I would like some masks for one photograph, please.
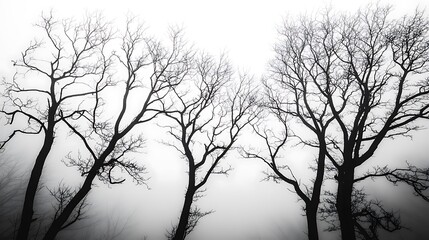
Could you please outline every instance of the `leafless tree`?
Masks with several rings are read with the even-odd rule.
[[[408,135],[413,131],[420,129],[415,120],[428,118],[429,112],[428,56],[429,51],[428,22],[423,12],[416,11],[413,15],[394,20],[389,19],[390,8],[377,6],[361,9],[356,14],[334,17],[329,12],[314,19],[305,18],[297,24],[286,24],[281,33],[283,48],[277,48],[276,55],[277,78],[281,85],[291,81],[298,86],[301,81],[307,86],[313,85],[310,92],[314,98],[308,100],[320,106],[319,110],[334,118],[326,131],[326,155],[336,172],[337,189],[335,205],[339,219],[342,238],[349,240],[356,239],[356,227],[353,209],[353,193],[358,176],[355,176],[355,170],[372,157],[383,140]],[[298,89],[297,94],[304,95],[303,91]]]
[[[295,106],[301,109],[297,111],[293,108],[285,106],[280,98],[275,98],[270,94],[268,105],[271,109],[269,110],[280,124],[281,128],[277,129],[273,127],[275,119],[264,118],[260,119],[263,122],[269,122],[270,127],[265,126],[260,122],[253,125],[254,132],[262,139],[265,144],[265,149],[252,147],[249,149],[242,149],[242,155],[246,158],[253,158],[258,159],[265,163],[271,170],[271,172],[266,172],[266,180],[272,180],[277,183],[284,182],[292,186],[294,191],[305,204],[304,210],[306,215],[308,235],[308,239],[318,239],[317,213],[320,201],[321,189],[324,178],[325,168],[325,152],[326,147],[318,147],[325,144],[324,138],[327,125],[324,119],[323,113],[317,117],[299,113],[313,110],[309,105],[305,105],[309,108],[304,108],[299,104],[303,99],[295,95]],[[312,166],[316,173],[315,179],[308,179],[313,182],[310,187],[302,183],[289,166],[281,163],[282,158],[281,153],[285,146],[289,136],[295,136],[299,138],[300,143],[313,147],[317,147],[319,151],[316,161],[316,167]],[[296,135],[290,135],[287,120],[287,115],[300,116],[300,121],[305,124],[313,127],[312,129],[316,136],[317,140],[305,140]],[[272,86],[267,90],[272,91]]]
[[[322,53],[323,49],[316,45],[330,42],[332,26],[318,23],[315,19],[303,18],[296,22],[285,22],[283,26],[279,31],[281,39],[274,48],[276,55],[270,66],[270,73],[263,82],[268,96],[263,104],[280,124],[280,129],[262,127],[254,125],[254,132],[264,140],[267,152],[244,150],[245,157],[251,157],[260,159],[270,167],[272,171],[268,176],[269,179],[286,182],[291,185],[296,193],[305,205],[304,210],[306,215],[308,234],[308,239],[318,239],[317,214],[321,196],[322,185],[325,175],[327,148],[329,136],[328,128],[335,118],[329,110],[329,102],[318,91],[325,80],[321,73],[323,67],[330,63],[330,56]],[[311,167],[315,170],[315,176],[311,186],[301,185],[301,181],[287,165],[279,165],[281,158],[279,153],[285,146],[289,136],[298,139],[298,143],[310,148],[317,149],[316,165]],[[294,126],[298,127],[303,126],[310,131],[291,133],[288,121],[294,122]],[[319,54],[322,60],[317,64],[311,57]],[[305,49],[311,44],[312,49]]]
[[[164,126],[175,141],[165,143],[176,149],[188,163],[188,180],[185,198],[178,225],[169,234],[170,239],[183,240],[194,228],[200,219],[212,211],[204,212],[197,207],[192,207],[194,201],[201,197],[205,190],[204,186],[212,175],[219,174],[228,174],[231,168],[222,167],[221,162],[236,142],[242,129],[251,122],[255,116],[256,98],[254,88],[249,77],[244,75],[240,76],[238,83],[234,83],[234,74],[229,63],[223,55],[218,61],[204,53],[194,63],[194,71],[183,85],[170,95],[170,101],[164,103],[164,113],[167,118],[172,120],[172,124]]]
[[[91,15],[82,22],[68,20],[56,21],[51,14],[42,18],[41,28],[46,36],[47,43],[37,41],[33,43],[24,51],[20,60],[13,64],[23,70],[24,74],[17,73],[11,82],[5,81],[7,102],[2,106],[1,112],[12,124],[22,117],[28,125],[16,129],[0,144],[2,149],[18,134],[35,134],[44,133],[44,141],[33,168],[28,185],[17,239],[28,239],[33,216],[34,201],[45,161],[54,143],[54,139],[59,127],[66,126],[72,134],[82,141],[84,148],[69,154],[64,161],[67,165],[76,167],[85,178],[81,186],[75,189],[63,184],[49,190],[55,201],[52,221],[44,235],[44,239],[54,239],[60,231],[84,217],[85,199],[91,188],[95,178],[110,184],[122,183],[125,179],[120,175],[123,170],[138,184],[145,184],[144,167],[128,158],[129,154],[137,151],[143,147],[144,140],[141,134],[136,134],[136,127],[150,121],[159,114],[160,102],[170,91],[180,83],[187,74],[194,53],[187,48],[180,30],[170,30],[171,46],[166,46],[152,37],[147,36],[142,25],[132,18],[128,20],[122,37],[118,38],[110,25],[106,23],[100,15]],[[117,113],[106,104],[108,99],[113,101],[116,96],[120,97],[121,105]],[[26,77],[33,77],[41,79],[41,83],[27,86],[21,76]],[[108,93],[109,88],[119,92],[114,98]],[[131,103],[131,98],[139,96],[139,103]]]
[[[120,109],[113,113],[107,104],[109,100],[114,101],[114,97],[107,95],[103,92],[97,92],[92,102],[85,111],[79,112],[80,118],[67,118],[60,112],[61,119],[82,142],[85,147],[86,154],[69,155],[66,164],[77,167],[85,178],[81,186],[64,199],[67,200],[58,211],[44,237],[45,240],[54,239],[59,231],[77,219],[78,213],[84,206],[84,199],[90,191],[96,178],[109,184],[119,184],[125,181],[120,172],[125,172],[138,184],[146,184],[144,176],[145,167],[128,157],[130,153],[139,151],[144,146],[144,139],[142,134],[138,134],[137,127],[154,119],[163,109],[162,101],[187,75],[192,62],[193,52],[187,48],[180,30],[171,30],[170,35],[171,45],[167,47],[160,42],[151,37],[146,37],[143,26],[137,23],[134,18],[129,18],[122,36],[119,50],[113,52],[109,59],[117,64],[115,70],[116,74],[109,73],[109,81],[114,81],[117,85],[116,91],[120,92]],[[131,98],[138,96],[139,102],[132,102]]]
[[[77,117],[81,110],[74,102],[84,101],[85,97],[89,96],[109,85],[109,82],[104,80],[104,74],[110,62],[103,57],[103,48],[111,39],[111,33],[109,25],[105,23],[101,17],[97,15],[89,16],[81,22],[75,22],[71,20],[57,21],[51,14],[42,17],[41,23],[37,25],[43,31],[45,41],[33,41],[27,49],[22,53],[21,58],[13,63],[18,69],[12,80],[2,82],[6,89],[5,94],[6,100],[1,109],[1,113],[8,119],[10,124],[24,120],[28,126],[18,127],[8,137],[0,143],[0,148],[4,148],[6,144],[18,134],[44,134],[42,146],[35,160],[26,190],[25,197],[17,239],[27,239],[29,234],[31,224],[34,220],[34,202],[40,179],[45,162],[54,143],[58,123],[63,119]]]
[[[374,199],[369,200],[367,195],[363,189],[354,188],[352,198],[352,209],[357,239],[368,240],[379,240],[379,230],[381,229],[388,232],[393,232],[402,229],[401,220],[399,214],[392,210],[389,211],[385,209],[381,201]],[[330,231],[335,231],[340,230],[340,227],[337,218],[333,217],[337,214],[337,210],[335,204],[336,195],[328,191],[325,196],[324,206],[320,207],[321,218],[330,225],[327,230]]]

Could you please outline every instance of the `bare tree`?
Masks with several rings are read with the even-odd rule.
[[[296,31],[293,39],[281,43],[286,47],[276,52],[277,70],[277,78],[281,83],[289,81],[302,82],[306,85],[314,84],[311,90],[316,99],[311,100],[335,119],[329,125],[325,139],[326,143],[326,155],[336,172],[337,188],[335,205],[339,219],[342,238],[349,240],[356,239],[356,227],[353,206],[353,193],[356,183],[360,178],[355,176],[355,170],[372,157],[383,140],[401,136],[406,136],[419,129],[416,120],[429,118],[429,86],[427,77],[429,54],[428,23],[423,12],[417,12],[413,15],[397,20],[389,20],[390,8],[377,6],[364,8],[353,15],[346,15],[335,18],[328,13],[317,19],[303,22],[310,24],[286,25],[280,35],[285,39],[290,39],[289,26]],[[291,48],[294,52],[291,56],[287,50]],[[304,95],[300,89],[297,94]]]
[[[393,232],[405,228],[402,226],[400,217],[398,212],[391,210],[389,211],[385,209],[381,201],[373,199],[369,200],[363,188],[359,189],[355,186],[352,194],[352,209],[356,233],[358,239],[372,240],[376,240],[380,239],[379,234],[380,229],[389,232]],[[391,169],[387,166],[382,167],[378,166],[374,167],[361,176],[355,178],[355,185],[361,183],[368,179],[375,180],[382,177],[396,186],[401,182],[412,187],[414,191],[414,195],[422,198],[423,200],[428,201],[429,175],[427,168],[419,168],[407,162],[407,166],[403,168],[399,168]],[[326,204],[321,209],[323,219],[332,225],[328,230],[332,231],[340,229],[338,224],[334,217],[337,211],[335,207],[335,195],[327,191]]]
[[[368,196],[365,192],[363,188],[361,189],[354,188],[352,198],[352,209],[357,239],[368,240],[379,240],[379,230],[381,229],[388,232],[393,232],[402,229],[401,220],[399,214],[392,210],[386,210],[381,201],[375,199],[368,200]],[[336,217],[337,211],[335,204],[336,195],[328,191],[325,194],[324,206],[320,207],[321,218],[331,225],[326,229],[329,231],[335,231],[340,230],[340,226]]]
[[[136,127],[153,119],[159,114],[160,102],[168,93],[181,82],[188,72],[193,54],[185,45],[181,31],[171,29],[170,34],[171,46],[166,47],[154,38],[146,36],[143,26],[130,18],[127,22],[126,28],[121,38],[116,38],[112,28],[98,15],[91,15],[80,23],[70,20],[56,21],[51,14],[42,18],[41,26],[48,40],[46,48],[42,42],[33,42],[14,65],[26,70],[24,76],[46,78],[45,82],[27,87],[20,84],[17,73],[11,83],[5,81],[7,102],[2,107],[2,114],[9,118],[9,124],[15,123],[17,118],[21,117],[26,120],[27,125],[12,132],[8,138],[0,144],[1,149],[18,134],[35,134],[44,133],[44,142],[33,168],[28,185],[17,239],[28,239],[33,216],[33,204],[45,161],[54,143],[55,136],[59,123],[63,123],[83,143],[84,149],[69,154],[64,162],[69,166],[77,167],[85,178],[81,186],[75,189],[64,184],[49,190],[55,201],[52,221],[44,235],[44,239],[54,239],[61,230],[73,224],[84,217],[84,210],[87,205],[85,200],[96,177],[109,184],[118,184],[126,180],[119,175],[124,171],[138,184],[146,184],[143,175],[144,167],[128,158],[129,154],[137,151],[143,147],[144,140],[141,134],[136,134]],[[108,87],[120,91],[119,97],[122,104],[116,113],[110,106],[106,106],[107,101],[115,98],[108,94]],[[140,99],[139,104],[131,103],[131,98],[136,96]]]
[[[254,132],[265,141],[267,153],[262,153],[261,150],[244,151],[245,157],[258,158],[268,165],[272,172],[268,174],[268,179],[285,182],[291,185],[298,196],[305,204],[304,210],[306,215],[308,234],[308,239],[318,239],[317,215],[321,196],[321,191],[326,169],[326,158],[329,135],[328,128],[335,118],[329,110],[329,101],[318,92],[325,80],[321,73],[323,68],[330,64],[331,58],[330,54],[323,53],[324,49],[318,46],[324,43],[330,44],[332,36],[332,26],[327,18],[327,24],[321,24],[314,19],[303,18],[296,22],[285,22],[283,26],[279,31],[281,39],[274,49],[276,54],[275,58],[271,63],[269,76],[263,81],[267,93],[264,105],[280,124],[280,129],[261,127],[255,124]],[[289,136],[298,139],[298,143],[317,150],[316,165],[311,167],[316,172],[311,186],[301,185],[301,179],[297,178],[289,166],[280,164],[281,158],[279,153],[285,146]],[[310,131],[290,133],[289,121],[294,123],[297,128],[303,126]],[[317,55],[322,59],[318,64],[311,58]],[[309,137],[308,133],[314,136]],[[310,49],[306,49],[308,45]]]
[[[54,143],[58,123],[63,119],[75,117],[80,113],[79,105],[73,104],[74,102],[84,101],[85,97],[89,96],[109,85],[109,82],[104,80],[104,74],[110,62],[103,58],[102,52],[104,47],[111,39],[111,32],[108,24],[104,23],[103,19],[97,15],[90,16],[78,23],[71,20],[58,21],[50,14],[42,17],[41,23],[37,25],[43,30],[46,42],[36,40],[22,53],[21,58],[13,63],[19,70],[10,82],[5,80],[2,84],[6,87],[5,96],[8,100],[2,106],[1,113],[9,119],[8,123],[12,124],[20,119],[28,124],[22,128],[18,128],[11,133],[8,138],[0,143],[0,148],[4,148],[6,144],[18,134],[35,134],[44,133],[43,144],[35,160],[27,186],[17,239],[27,239],[30,231],[31,222],[35,221],[33,205],[45,162]],[[25,81],[27,77],[35,79],[37,83]]]
[[[55,238],[58,232],[77,220],[78,214],[85,205],[85,198],[89,193],[96,178],[109,184],[119,184],[125,181],[120,172],[125,172],[138,184],[146,184],[144,176],[145,167],[128,157],[130,153],[139,151],[144,146],[144,139],[142,134],[137,134],[137,127],[152,120],[160,113],[163,106],[162,101],[187,75],[193,55],[192,51],[188,50],[180,30],[171,30],[170,38],[172,46],[166,47],[158,41],[150,37],[146,37],[143,26],[130,17],[127,23],[121,42],[119,50],[113,52],[109,58],[119,65],[115,68],[116,74],[109,74],[109,79],[117,84],[121,104],[117,112],[112,112],[106,105],[109,100],[115,99],[98,91],[92,103],[85,111],[79,112],[80,118],[66,118],[64,114],[61,119],[82,142],[85,147],[86,154],[69,155],[67,164],[78,168],[81,173],[85,178],[82,185],[65,198],[67,200],[61,206],[54,218],[44,237],[45,240],[50,240]],[[131,98],[136,96],[140,99],[137,103],[132,102]]]
[[[319,239],[318,233],[317,214],[320,201],[321,189],[324,178],[325,168],[325,157],[324,148],[320,147],[316,161],[316,167],[310,167],[315,170],[316,174],[315,179],[308,179],[312,181],[311,187],[303,183],[294,173],[290,166],[281,164],[282,157],[281,154],[282,150],[285,146],[289,136],[287,123],[286,112],[290,111],[285,108],[281,108],[281,104],[278,100],[270,99],[275,102],[269,102],[275,105],[271,111],[276,111],[274,114],[283,127],[283,130],[273,128],[273,120],[265,119],[259,119],[262,121],[266,121],[270,123],[270,127],[253,124],[254,131],[265,143],[264,151],[258,148],[242,149],[242,156],[246,158],[253,158],[258,159],[265,163],[271,170],[271,172],[265,172],[266,176],[266,180],[272,180],[277,183],[284,182],[292,186],[293,190],[304,203],[304,211],[306,216],[308,239]],[[319,123],[315,125],[314,131],[321,141],[309,141],[301,139],[300,142],[313,147],[317,147],[321,144],[325,144],[323,137],[326,129],[321,118]],[[304,115],[299,115],[304,118],[305,123],[312,125],[313,123],[308,122],[309,119],[305,119]],[[318,129],[320,125],[322,128]],[[297,99],[297,102],[301,101]]]
[[[232,169],[222,167],[221,162],[232,148],[243,128],[251,122],[255,116],[256,97],[254,89],[251,84],[249,77],[241,75],[238,84],[233,81],[234,75],[230,65],[223,55],[216,63],[214,58],[203,53],[195,62],[195,70],[184,83],[181,88],[175,89],[169,102],[164,102],[164,115],[172,120],[172,124],[165,126],[175,142],[166,144],[176,149],[188,163],[188,182],[183,206],[178,225],[169,234],[170,239],[183,240],[194,229],[200,219],[212,211],[204,212],[197,207],[192,207],[193,203],[200,198],[205,190],[204,186],[213,174],[227,174]]]

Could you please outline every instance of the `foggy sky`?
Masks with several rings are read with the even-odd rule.
[[[52,10],[58,18],[75,17],[79,19],[86,13],[100,11],[116,25],[121,25],[126,14],[134,14],[144,21],[148,31],[157,37],[166,36],[168,26],[177,25],[185,29],[185,37],[199,49],[215,54],[225,52],[238,70],[249,71],[257,79],[265,72],[268,60],[273,56],[272,46],[276,40],[276,28],[287,15],[312,14],[330,5],[336,10],[353,11],[371,1],[287,1],[277,0],[255,1],[199,1],[195,0],[179,1],[170,0],[156,1],[131,1],[125,0],[112,2],[100,1],[47,1],[12,1],[0,0],[0,77],[12,78],[14,71],[10,60],[18,58],[35,34],[33,24],[38,21],[42,11]],[[98,181],[90,193],[89,199],[92,206],[88,219],[64,232],[62,236],[75,235],[74,227],[84,237],[104,239],[99,233],[108,234],[107,229],[116,224],[118,230],[124,229],[117,239],[143,239],[144,234],[155,240],[164,238],[166,231],[177,224],[185,192],[186,176],[186,163],[175,150],[158,142],[159,138],[167,137],[162,128],[148,126],[142,129],[148,141],[142,154],[133,156],[147,167],[148,187],[137,186],[129,179],[122,185],[108,186]],[[235,152],[228,155],[226,162],[234,168],[229,176],[212,176],[207,185],[206,196],[196,203],[203,211],[215,210],[203,219],[188,239],[193,240],[223,239],[227,240],[254,239],[306,239],[306,224],[302,209],[303,205],[287,184],[262,181],[266,167],[256,160],[243,159]],[[421,239],[429,235],[428,220],[429,204],[413,196],[410,188],[405,186],[394,187],[382,180],[375,183],[367,179],[365,187],[388,206],[399,210],[403,224],[412,230],[403,230],[393,235],[398,239]],[[384,142],[373,157],[388,162],[398,162],[398,167],[404,166],[405,160],[427,167],[429,152],[429,129],[414,134],[413,140],[401,138]],[[81,179],[76,169],[66,167],[60,160],[69,152],[77,149],[77,139],[64,133],[58,136],[45,168],[42,180],[46,187],[55,186],[60,181],[78,185]],[[41,143],[38,136],[16,138],[1,156],[2,161],[17,162],[18,174],[27,174]],[[298,171],[306,172],[312,160],[312,154],[302,154],[302,148],[286,149],[283,155],[288,163],[293,163]],[[394,6],[394,14],[411,13],[416,7],[428,9],[429,1],[405,0],[386,1]],[[339,234],[322,232],[325,225],[321,224],[320,228],[322,239],[338,238]],[[49,209],[50,205],[39,199],[40,209]],[[296,174],[307,182],[309,177]],[[243,140],[245,145],[253,143]]]

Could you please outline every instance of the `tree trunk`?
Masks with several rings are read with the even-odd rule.
[[[311,240],[318,240],[318,234],[317,219],[317,215],[318,205],[317,203],[314,207],[311,203],[306,205],[306,215],[308,231],[308,239]]]
[[[325,169],[326,144],[324,138],[324,133],[317,136],[320,144],[318,156],[318,161],[317,172],[313,187],[313,191],[311,199],[306,203],[306,208],[305,210],[307,222],[308,236],[308,240],[317,240],[319,239],[318,235],[317,216],[318,207],[320,200],[321,189],[323,181]]]
[[[53,134],[53,129],[49,129],[46,133],[44,138],[44,142],[42,147],[37,157],[34,165],[27,185],[23,207],[21,215],[21,219],[19,228],[17,233],[16,240],[27,240],[29,235],[31,223],[33,222],[33,216],[34,212],[33,208],[35,197],[39,184],[45,162],[53,144],[54,139]]]
[[[93,181],[96,177],[105,160],[113,150],[119,138],[114,136],[105,151],[101,155],[95,162],[93,166],[90,170],[82,186],[69,202],[60,214],[56,219],[54,219],[44,237],[43,240],[53,240],[62,229],[64,225],[78,205],[79,205],[91,190]]]
[[[75,195],[66,206],[59,216],[55,219],[54,219],[44,237],[43,240],[53,240],[62,229],[63,226],[76,208],[83,200],[87,195],[91,189],[92,183],[94,179],[97,175],[98,169],[96,172],[96,168],[93,168],[86,178],[84,183],[77,193]]]
[[[185,200],[183,206],[180,218],[173,240],[184,240],[186,236],[186,231],[188,224],[191,208],[193,201],[194,192],[193,188],[188,188],[188,189],[185,196]]]
[[[337,199],[336,206],[339,218],[340,223],[341,235],[343,240],[354,240],[356,239],[354,227],[354,220],[352,210],[352,196],[353,186],[354,172],[354,168],[350,167],[349,169],[342,167],[345,169],[340,169],[338,176],[338,180]]]

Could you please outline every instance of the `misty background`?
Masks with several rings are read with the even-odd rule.
[[[119,26],[123,23],[127,14],[132,14],[142,21],[150,34],[161,39],[166,37],[169,26],[178,26],[184,29],[186,39],[197,48],[215,55],[226,53],[236,69],[249,72],[257,82],[266,71],[268,62],[273,55],[273,46],[277,39],[277,28],[285,18],[314,13],[331,6],[335,11],[353,11],[373,1],[235,1],[175,1],[171,0],[157,1],[48,1],[0,1],[0,78],[12,78],[15,71],[10,60],[19,58],[21,53],[38,34],[33,25],[40,20],[41,13],[51,11],[58,18],[72,17],[79,19],[87,13],[100,12],[110,21]],[[169,138],[165,130],[153,123],[139,128],[147,140],[141,153],[132,156],[146,167],[147,186],[134,184],[129,178],[122,184],[109,186],[97,180],[88,198],[90,206],[87,218],[61,233],[61,236],[76,239],[106,239],[114,236],[118,239],[164,239],[166,232],[177,223],[186,189],[186,163],[175,150],[161,143]],[[201,209],[215,212],[203,218],[188,239],[306,239],[306,224],[302,209],[302,203],[287,184],[263,181],[267,167],[258,160],[244,159],[236,151],[232,151],[223,162],[233,168],[228,176],[214,176],[208,181],[206,195],[197,202]],[[397,210],[404,225],[409,228],[394,233],[395,239],[424,239],[428,237],[429,205],[413,195],[411,187],[399,184],[397,188],[383,179],[375,181],[367,180],[362,184],[371,197],[382,200],[386,208]],[[41,144],[41,136],[19,136],[13,140],[0,156],[0,176],[13,172],[13,180],[5,188],[13,188],[17,196],[24,193],[26,178]],[[422,167],[427,167],[429,152],[429,129],[413,132],[413,138],[398,138],[385,140],[374,156],[382,161],[397,162],[400,168],[406,160]],[[55,143],[44,169],[41,188],[49,189],[61,182],[77,186],[82,178],[76,169],[65,166],[61,161],[69,152],[77,150],[81,144],[75,136],[70,136],[66,130],[57,134]],[[306,173],[315,154],[291,143],[282,154],[287,162],[299,173]],[[426,9],[429,5],[427,1],[398,1],[380,1],[378,2],[392,4],[394,16],[412,12],[416,9]],[[242,134],[237,145],[249,146],[259,144],[249,128]],[[338,233],[323,232],[326,226],[321,221],[320,234],[322,239],[338,239]],[[36,203],[43,211],[49,211],[51,205],[41,194]],[[20,208],[22,199],[18,197],[9,200],[6,204],[9,209]],[[4,139],[12,128],[0,120],[0,138]],[[305,180],[305,175],[297,174]],[[326,180],[325,185],[329,186],[330,182]]]

